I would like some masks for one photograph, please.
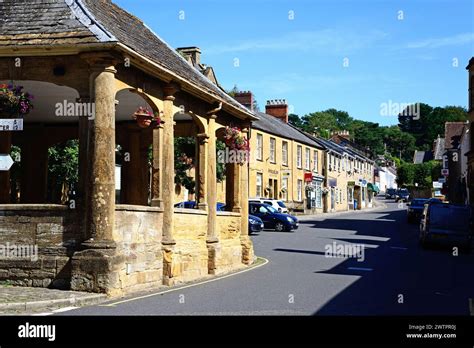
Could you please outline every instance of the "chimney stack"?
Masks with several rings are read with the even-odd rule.
[[[251,91],[240,91],[242,92],[237,92],[234,97],[234,99],[247,108],[251,111],[253,111],[254,99],[253,95]]]
[[[274,100],[268,100],[267,102],[266,109],[266,113],[275,117],[286,123],[288,123],[288,105],[285,99],[278,99]]]
[[[180,48],[177,48],[177,51],[181,53],[192,66],[198,66],[201,62],[200,58],[201,56],[201,52],[200,48],[196,47],[184,47]]]

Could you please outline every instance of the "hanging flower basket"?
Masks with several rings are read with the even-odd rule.
[[[33,95],[23,91],[23,86],[16,86],[12,84],[0,84],[0,115],[3,115],[5,117],[21,117],[28,114],[33,108],[32,100],[34,99]]]
[[[227,146],[232,150],[250,151],[250,146],[249,141],[238,127],[231,127],[227,126],[225,130],[224,139]]]
[[[161,124],[161,120],[158,116],[153,114],[153,112],[144,107],[139,107],[136,111],[133,116],[133,118],[137,123],[140,128],[146,128],[150,126],[154,120],[157,124]]]

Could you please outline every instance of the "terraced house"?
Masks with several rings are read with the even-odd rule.
[[[293,212],[308,213],[323,213],[323,195],[324,183],[323,170],[324,148],[319,144],[292,126],[288,122],[288,106],[285,100],[273,100],[266,103],[265,112],[255,112],[259,119],[252,122],[250,171],[249,176],[249,198],[258,198],[262,197],[283,200]],[[240,92],[235,97],[238,101],[249,108],[253,109],[253,97],[251,92]]]

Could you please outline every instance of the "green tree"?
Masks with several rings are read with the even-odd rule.
[[[331,108],[324,111],[322,112],[333,115],[336,121],[337,129],[340,130],[348,130],[354,120],[349,115],[346,111],[342,111],[334,109],[335,108]]]
[[[387,152],[395,157],[397,157],[406,161],[411,161],[413,157],[413,154],[416,148],[415,144],[416,140],[414,136],[409,133],[402,132],[398,126],[392,126],[388,127],[383,127],[383,140],[386,147]]]
[[[415,169],[414,164],[410,163],[402,163],[397,169],[397,182],[399,186],[410,186],[414,184],[415,174]]]
[[[302,117],[303,125],[304,130],[310,133],[315,133],[323,137],[327,138],[333,131],[338,129],[336,117],[332,114],[324,112],[317,112],[311,113],[306,115]]]
[[[294,114],[289,114],[288,118],[289,122],[290,123],[294,126],[300,129],[303,129],[303,122],[301,118],[298,115]]]
[[[79,177],[78,169],[79,155],[79,140],[70,140],[63,143],[53,146],[48,149],[49,158],[48,163],[49,180],[48,184],[50,191],[50,196],[53,201],[59,201],[63,204],[69,200],[69,195],[70,191],[74,190],[77,185]],[[56,195],[60,194],[60,198]]]

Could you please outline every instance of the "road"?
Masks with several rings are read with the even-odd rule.
[[[269,260],[268,264],[254,270],[216,281],[155,296],[128,298],[126,302],[110,306],[95,306],[64,312],[59,315],[469,315],[469,298],[474,296],[474,255],[462,254],[454,257],[450,248],[421,249],[418,245],[418,226],[406,223],[406,211],[390,201],[384,209],[373,211],[323,216],[301,221],[300,228],[294,232],[263,231],[253,237],[256,254]],[[327,257],[325,252],[327,245],[335,245],[342,244],[365,245],[364,262],[354,258]]]

